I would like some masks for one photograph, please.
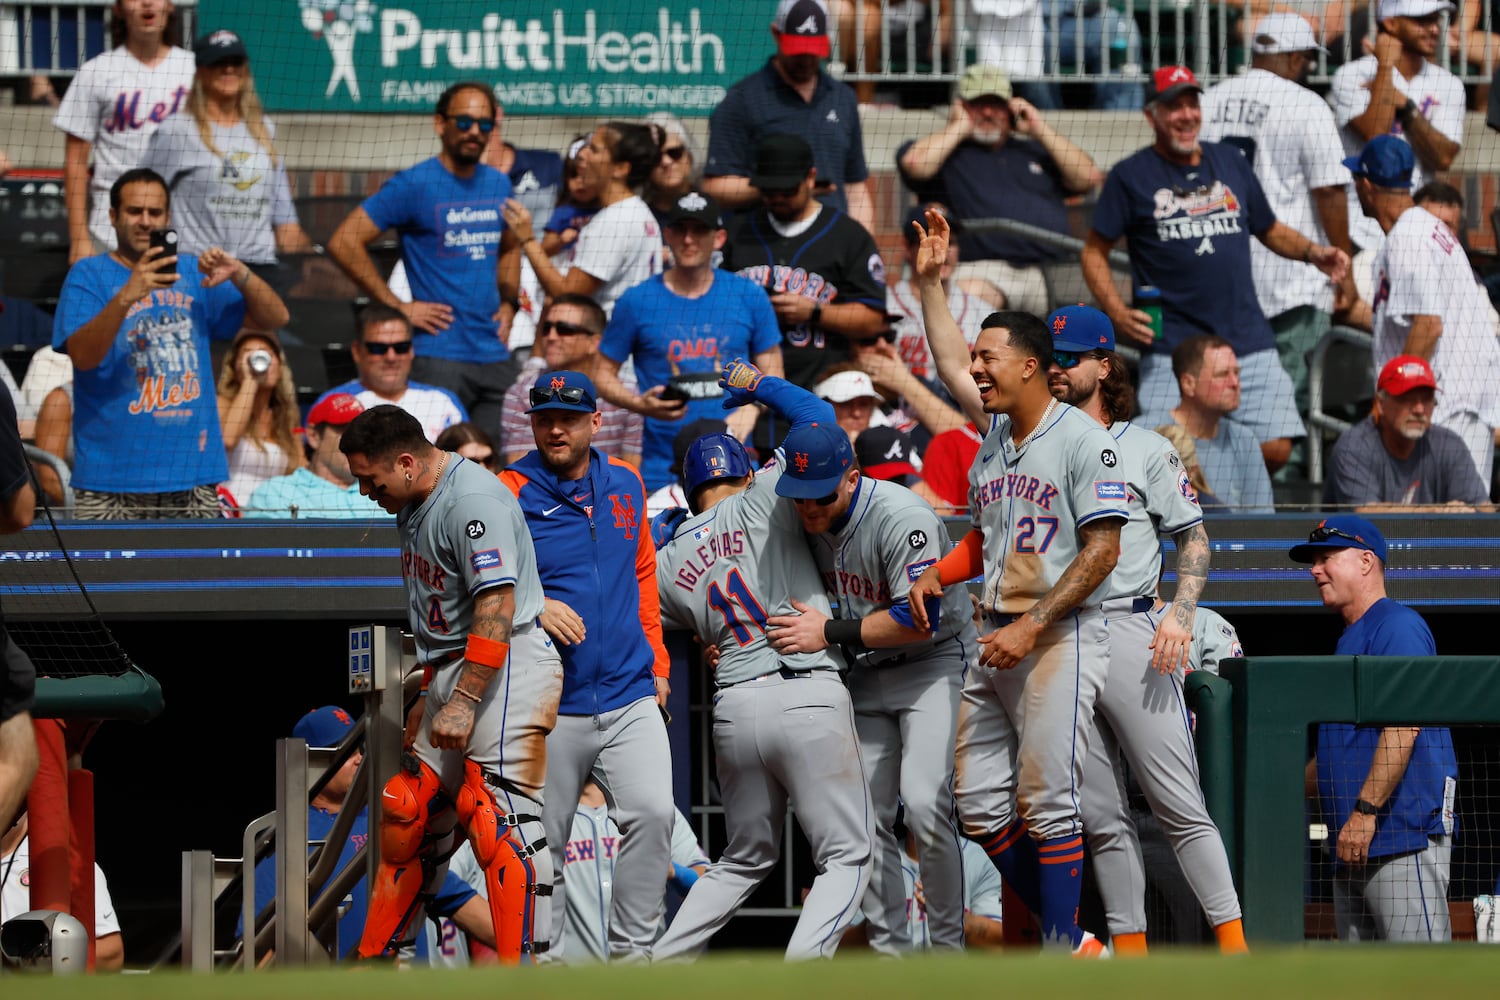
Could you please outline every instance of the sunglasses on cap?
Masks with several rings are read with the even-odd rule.
[[[582,325],[561,321],[548,320],[540,324],[537,330],[537,335],[542,338],[554,332],[561,336],[593,335],[593,331]]]
[[[368,353],[375,356],[383,356],[392,351],[399,355],[409,354],[413,349],[413,340],[407,340],[393,343],[382,343],[362,342],[363,349]]]
[[[663,157],[674,162],[679,161],[686,155],[686,150],[685,146],[679,145],[677,146],[662,149],[661,153]]]
[[[568,405],[579,405],[583,403],[586,393],[584,389],[580,387],[546,388],[533,387],[529,392],[530,405],[535,408],[556,400]]]
[[[1336,528],[1325,526],[1320,526],[1313,529],[1309,534],[1309,543],[1321,543],[1335,538],[1350,541],[1361,547],[1368,545],[1366,541],[1355,535]]]
[[[448,115],[446,116],[460,132],[468,132],[477,125],[482,135],[488,135],[494,130],[496,123],[495,118],[480,118],[470,115]]]

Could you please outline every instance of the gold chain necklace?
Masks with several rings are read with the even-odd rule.
[[[432,485],[429,488],[419,506],[425,504],[431,496],[440,481],[449,458],[452,453],[444,451],[442,458]]]

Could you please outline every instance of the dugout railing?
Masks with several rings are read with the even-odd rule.
[[[1418,658],[1346,656],[1258,657],[1222,661],[1220,678],[1196,672],[1188,681],[1189,704],[1197,714],[1200,773],[1207,804],[1225,840],[1242,902],[1247,936],[1260,943],[1301,943],[1306,937],[1305,868],[1308,832],[1304,777],[1311,726],[1340,722],[1361,725],[1500,725],[1500,657],[1472,656]]]

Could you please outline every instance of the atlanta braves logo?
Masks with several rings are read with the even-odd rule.
[[[807,471],[809,464],[809,457],[807,453],[803,452],[795,452],[793,458],[793,463],[796,471],[801,472]]]

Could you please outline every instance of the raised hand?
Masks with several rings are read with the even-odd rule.
[[[941,271],[947,260],[950,237],[950,228],[945,217],[934,209],[928,209],[926,213],[927,225],[925,229],[919,222],[912,222],[920,238],[915,268],[916,274],[920,282],[936,282],[941,280]]]

